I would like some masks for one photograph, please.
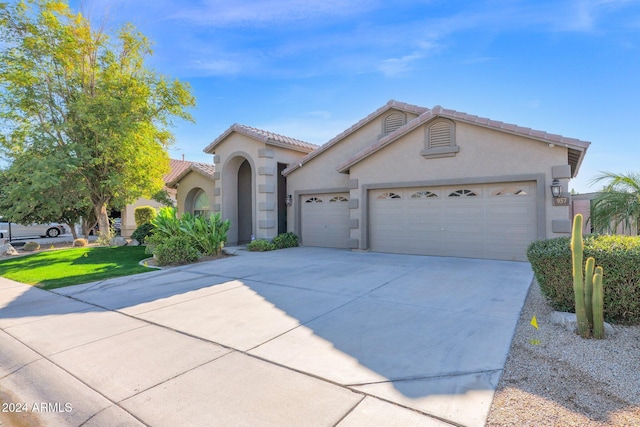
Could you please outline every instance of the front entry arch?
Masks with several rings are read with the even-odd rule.
[[[248,243],[251,239],[253,233],[252,226],[252,201],[253,199],[251,166],[247,160],[244,160],[238,169],[237,180],[237,213],[238,235],[238,243],[243,244]]]
[[[222,217],[232,222],[227,234],[228,244],[241,244],[248,243],[255,234],[255,196],[254,192],[256,176],[254,166],[249,156],[241,152],[236,152],[225,164],[222,171]]]

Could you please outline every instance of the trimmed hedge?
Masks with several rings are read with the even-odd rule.
[[[285,232],[287,233],[282,233],[277,236],[273,238],[273,243],[277,249],[281,249],[295,247],[299,247],[298,236],[292,232]]]
[[[604,270],[603,282],[604,294],[604,315],[607,322],[626,324],[640,324],[640,237],[613,235],[589,235],[584,237],[584,258],[595,257],[596,265],[602,266]],[[572,263],[569,237],[535,241],[529,245],[527,255],[542,292],[556,310],[574,312],[575,308],[572,278]]]
[[[263,239],[256,239],[247,244],[247,248],[249,251],[253,251],[262,252],[275,250],[276,248],[275,244],[272,243],[267,240]]]
[[[156,209],[150,206],[139,206],[134,209],[134,219],[137,227],[147,223],[151,223],[154,218],[156,217],[157,213]]]

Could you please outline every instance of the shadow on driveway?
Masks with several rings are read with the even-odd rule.
[[[268,253],[243,253],[238,256],[176,268],[59,289],[55,293],[5,284],[0,289],[0,327],[20,340],[20,324],[45,321],[48,316],[114,310],[145,322],[166,327],[330,382],[372,396],[463,425],[483,425],[508,352],[511,340],[532,276],[529,263],[470,259],[363,253],[321,248],[294,248]],[[91,385],[92,378],[79,378]],[[120,371],[123,376],[127,375],[124,365]]]

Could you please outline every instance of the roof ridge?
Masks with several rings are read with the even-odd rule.
[[[393,99],[391,99],[382,106],[358,121],[348,128],[331,139],[327,142],[298,161],[284,171],[287,176],[290,173],[323,152],[327,150],[341,140],[364,126],[384,112],[390,109],[398,109],[407,112],[418,114],[418,117],[407,122],[410,123],[414,120],[418,119],[423,113],[430,111],[428,108],[397,101]]]

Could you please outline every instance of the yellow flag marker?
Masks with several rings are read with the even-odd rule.
[[[539,329],[536,316],[534,315],[532,318],[530,323],[534,328]]]

